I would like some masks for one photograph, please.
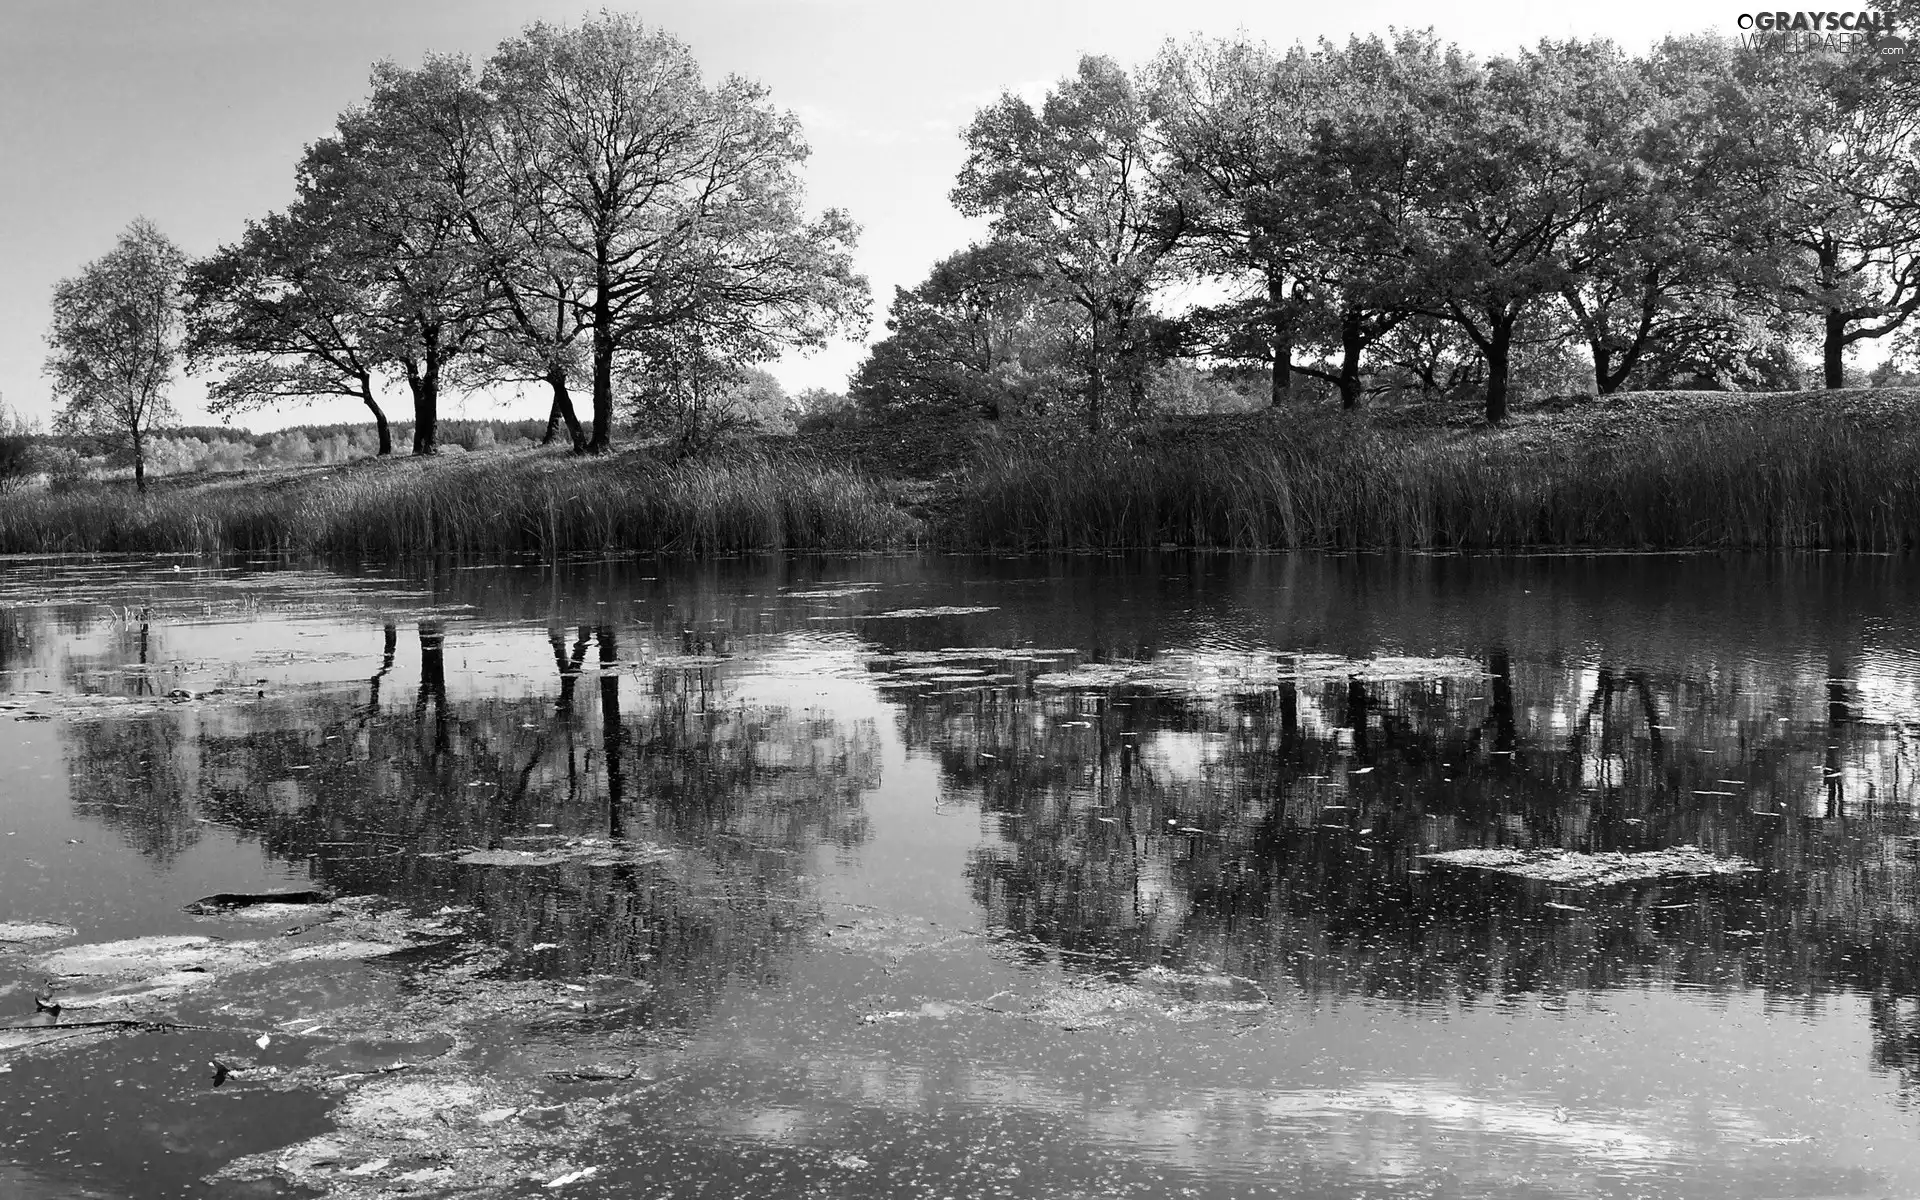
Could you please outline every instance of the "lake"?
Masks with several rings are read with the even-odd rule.
[[[1920,1192],[1920,563],[1844,556],[1164,555],[1124,557],[759,559],[328,571],[183,559],[0,558],[0,1025],[0,1122],[0,1194],[24,1199],[175,1196],[1838,1197]],[[1428,856],[1497,848],[1627,855],[1687,846],[1730,871],[1591,885],[1525,878]]]

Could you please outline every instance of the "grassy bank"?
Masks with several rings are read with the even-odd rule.
[[[1305,426],[1289,440],[1188,441],[1146,453],[1139,447],[1083,446],[1068,454],[1022,449],[993,455],[964,481],[952,518],[950,540],[977,547],[1092,549],[1167,544],[1249,550],[1367,547],[1494,548],[1597,547],[1731,547],[1895,550],[1920,542],[1920,427],[1882,428],[1785,411],[1677,423],[1659,432],[1538,439],[1507,431],[1461,437],[1364,427]]]
[[[705,555],[764,550],[847,551],[924,547],[969,550],[1107,549],[1172,545],[1251,550],[1372,547],[1489,548],[1812,548],[1894,550],[1920,547],[1920,390],[1778,395],[1659,393],[1524,407],[1496,431],[1430,405],[1351,414],[1297,410],[1165,421],[1121,437],[1032,440],[980,422],[871,425],[735,448],[711,459],[665,463],[641,451],[584,461],[547,451],[500,452],[429,461],[402,459],[315,470],[163,480],[147,498],[110,487],[0,497],[0,552],[121,551],[287,552],[378,557],[630,552]]]
[[[519,452],[436,461],[372,460],[324,471],[232,478],[201,484],[165,481],[144,498],[121,487],[0,498],[0,552],[127,551],[227,551],[332,554],[385,558],[438,554],[471,555],[594,553],[625,550],[702,556],[746,551],[864,549],[914,545],[922,526],[896,505],[884,487],[861,474],[779,454],[748,452],[723,461],[662,464],[634,455],[580,461],[548,452]]]

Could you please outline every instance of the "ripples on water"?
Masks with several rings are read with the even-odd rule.
[[[66,922],[87,939],[208,931],[178,907],[207,893],[317,884],[449,913],[487,964],[472,988],[540,987],[549,1009],[450,1032],[461,1072],[539,1104],[593,1103],[592,1173],[565,1193],[940,1195],[1846,1195],[1920,1190],[1920,973],[1914,965],[1920,570],[1898,560],[1661,558],[1161,558],[1138,560],[858,560],[451,570],[420,579],[143,562],[9,560],[0,582],[0,919]],[[211,1089],[200,1071],[220,1034],[114,1040],[0,1074],[8,1196],[203,1194],[207,1171],[323,1133],[339,1088]],[[1681,845],[1754,862],[1754,875],[1576,890],[1445,868],[1424,854],[1490,845],[1633,852]],[[206,1000],[206,1012],[259,1021],[408,1004],[445,967],[430,955]],[[584,839],[647,851],[531,868],[460,862],[473,849],[538,856]],[[0,1010],[31,1015],[30,959],[0,959]],[[326,1187],[367,1196],[400,1165],[346,1178],[344,1160]],[[570,1167],[532,1126],[517,1162]],[[340,1049],[291,1039],[288,1068]]]

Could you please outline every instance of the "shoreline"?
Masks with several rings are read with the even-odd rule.
[[[157,479],[146,497],[110,482],[0,497],[0,553],[171,552],[494,558],[619,553],[698,558],[752,552],[1223,550],[1639,551],[1820,549],[1902,553],[1920,545],[1920,388],[1871,391],[1731,394],[1665,392],[1548,400],[1522,407],[1501,427],[1470,424],[1440,405],[1381,407],[1356,413],[1294,408],[1161,419],[1102,437],[1038,435],[960,416],[871,421],[734,443],[701,457],[669,461],[642,447],[602,458],[576,458],[551,448]]]

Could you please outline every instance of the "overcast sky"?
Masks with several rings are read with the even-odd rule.
[[[244,220],[286,205],[302,146],[328,132],[337,113],[365,96],[369,64],[386,57],[411,65],[428,51],[464,52],[480,64],[500,41],[535,19],[575,22],[597,7],[572,0],[0,0],[0,398],[31,416],[49,418],[53,406],[41,371],[50,294],[57,281],[104,252],[133,217],[145,214],[194,256],[236,237]],[[1637,51],[1667,32],[1733,31],[1741,5],[1688,0],[1612,0],[1607,4],[1354,0],[1345,3],[1213,0],[999,0],[920,3],[843,0],[669,0],[617,6],[687,41],[710,76],[736,72],[766,82],[776,102],[800,114],[815,154],[805,171],[813,203],[847,208],[865,228],[856,257],[874,287],[876,333],[895,286],[916,283],[934,260],[964,244],[974,232],[945,199],[963,155],[958,133],[975,109],[1007,87],[1032,95],[1090,51],[1136,65],[1168,38],[1247,31],[1274,44],[1426,26],[1482,55],[1547,37],[1606,35]],[[787,388],[843,386],[862,349],[848,343],[776,366]],[[366,410],[353,404],[318,404],[247,419],[255,429],[315,420],[361,420]],[[449,401],[445,415],[545,415],[545,404],[532,393],[524,401]],[[205,421],[195,384],[175,391],[183,422]]]

